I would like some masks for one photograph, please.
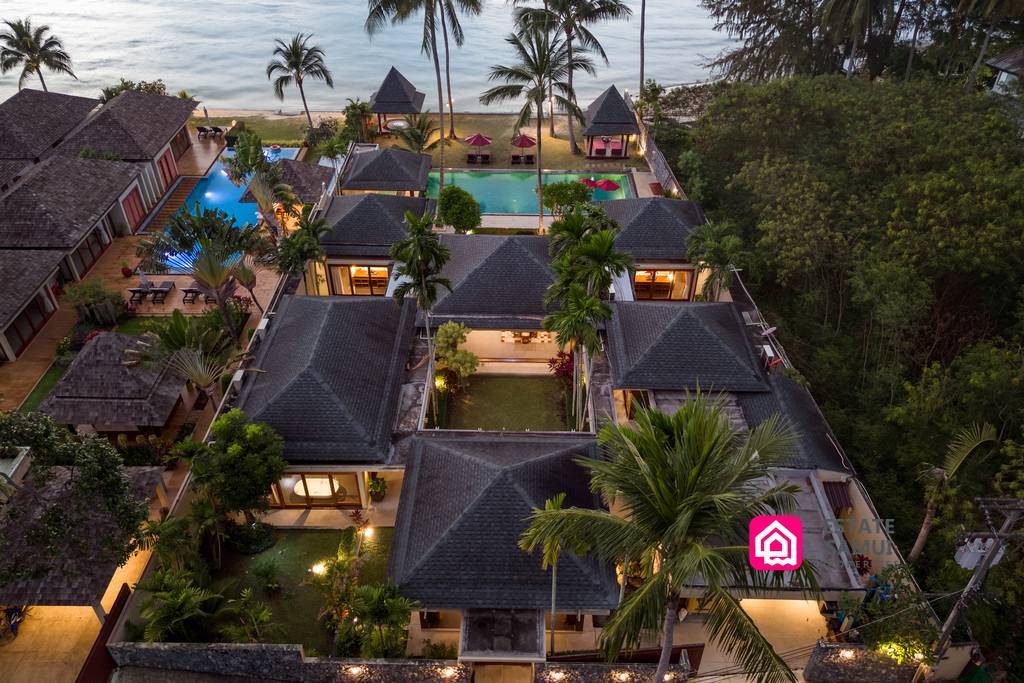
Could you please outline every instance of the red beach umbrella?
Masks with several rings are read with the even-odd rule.
[[[481,133],[477,133],[467,138],[463,141],[468,145],[476,147],[483,147],[492,144],[492,139],[489,137]]]
[[[603,179],[596,182],[595,185],[596,188],[606,191],[614,191],[619,189],[620,185],[614,181],[607,179]]]
[[[528,148],[536,145],[536,140],[533,138],[525,134],[520,134],[512,140],[512,146],[519,148]]]
[[[598,185],[596,181],[590,178],[585,177],[580,179],[580,182],[592,189],[597,189]]]

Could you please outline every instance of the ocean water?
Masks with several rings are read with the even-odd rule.
[[[335,81],[334,90],[314,82],[306,87],[311,110],[342,110],[348,97],[368,99],[393,64],[427,95],[427,106],[436,111],[436,91],[432,62],[420,52],[421,24],[415,22],[386,29],[371,39],[363,30],[367,4],[365,0],[271,2],[264,0],[4,0],[3,18],[31,17],[35,24],[48,24],[70,52],[79,81],[56,73],[44,75],[51,90],[91,96],[123,76],[133,80],[163,79],[172,93],[186,88],[210,108],[244,108],[298,111],[301,105],[297,91],[289,89],[283,103],[276,99],[265,73],[275,38],[286,38],[299,31],[312,32],[324,51]],[[695,0],[649,0],[647,10],[646,75],[666,84],[689,82],[708,77],[701,65],[730,44],[726,36],[713,30],[713,22]],[[511,104],[483,107],[477,98],[488,86],[488,67],[510,61],[511,49],[502,41],[511,29],[511,4],[503,0],[484,0],[485,10],[479,17],[463,20],[466,44],[452,53],[453,94],[458,111],[509,111]],[[635,13],[631,19],[605,23],[594,28],[609,57],[610,65],[599,62],[596,77],[577,75],[579,102],[586,104],[610,83],[635,92],[639,76],[639,0],[627,0]],[[0,75],[0,100],[17,90],[17,73]],[[35,77],[29,87],[40,87]]]

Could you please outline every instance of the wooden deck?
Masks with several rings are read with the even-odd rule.
[[[201,177],[205,175],[221,154],[225,146],[224,137],[208,138],[199,138],[196,131],[190,127],[189,134],[193,145],[176,161],[180,175]]]

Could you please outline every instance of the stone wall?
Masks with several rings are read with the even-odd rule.
[[[912,664],[900,665],[890,658],[876,653],[859,644],[819,642],[809,657],[803,676],[808,683],[903,683],[912,681],[917,666]]]
[[[472,680],[472,667],[453,661],[429,660],[357,660],[326,658],[306,658],[300,645],[241,644],[136,643],[123,642],[108,644],[108,650],[118,666],[234,677],[252,680],[268,680],[322,683],[345,681],[356,683],[401,683],[405,682],[468,683]]]
[[[570,663],[553,663],[536,665],[534,673],[534,683],[645,683],[651,680],[657,668],[655,664],[624,664],[580,663],[572,662]],[[689,667],[685,665],[670,665],[665,680],[678,683],[688,680]]]

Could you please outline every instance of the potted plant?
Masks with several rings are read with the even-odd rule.
[[[387,491],[387,482],[382,478],[376,475],[371,475],[368,487],[368,492],[370,499],[374,502],[379,502],[383,500]]]
[[[130,278],[133,273],[133,269],[129,266],[129,262],[126,260],[121,260],[121,272],[124,278]]]

